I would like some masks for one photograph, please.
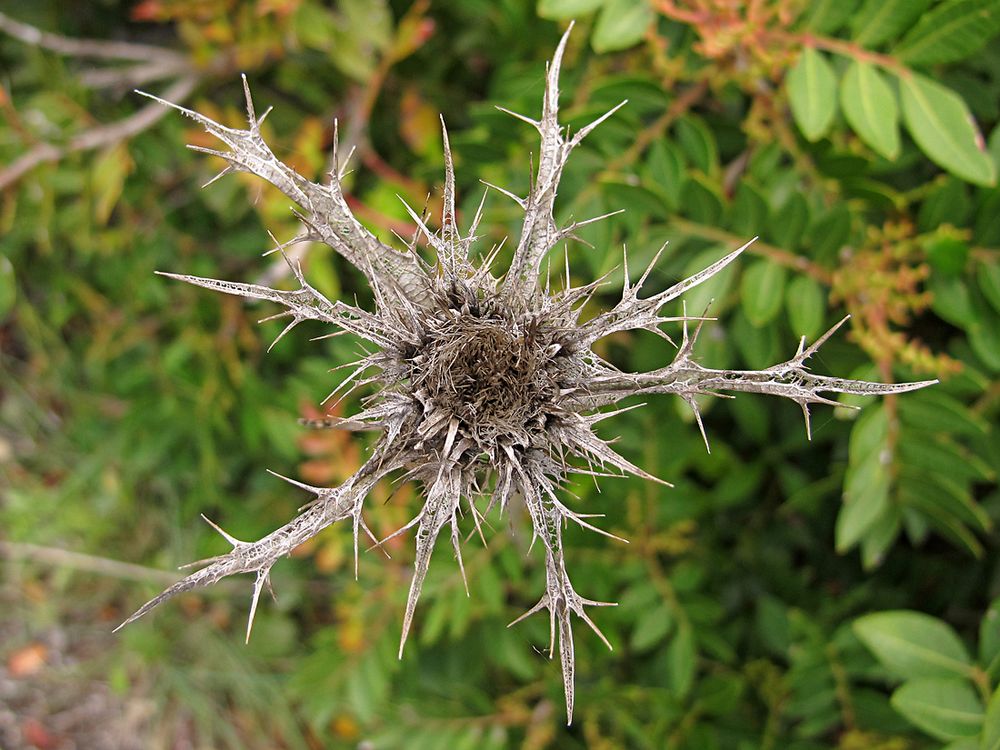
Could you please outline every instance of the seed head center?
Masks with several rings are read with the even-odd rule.
[[[462,432],[479,443],[492,442],[503,433],[525,435],[538,421],[537,417],[551,407],[551,394],[555,392],[555,386],[547,360],[544,344],[536,329],[522,326],[505,319],[478,318],[467,314],[458,314],[445,321],[429,338],[414,374],[436,409],[441,409],[459,422]]]

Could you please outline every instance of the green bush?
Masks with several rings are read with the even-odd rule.
[[[147,0],[136,5],[95,4],[70,14],[53,2],[15,10],[18,19],[72,38],[124,39],[173,53],[94,58],[81,49],[0,37],[0,185],[0,300],[2,549],[9,558],[1,591],[8,672],[31,644],[45,643],[52,659],[17,683],[48,685],[51,704],[24,711],[58,733],[57,696],[81,701],[96,679],[112,704],[153,705],[138,734],[157,747],[187,736],[208,747],[423,747],[924,748],[996,748],[999,735],[995,525],[999,512],[996,372],[1000,371],[1000,110],[1000,8],[988,0],[722,3],[561,0],[444,5],[308,0]],[[623,243],[633,272],[671,241],[649,284],[661,289],[759,234],[751,255],[685,297],[690,311],[714,301],[698,354],[707,367],[758,369],[788,358],[799,335],[812,338],[848,312],[850,331],[827,342],[814,369],[837,376],[890,381],[941,378],[933,390],[814,411],[809,442],[797,406],[751,395],[699,403],[713,452],[706,453],[687,405],[659,396],[601,428],[624,456],[677,487],[621,480],[577,481],[569,488],[630,546],[567,530],[575,574],[589,597],[621,603],[595,616],[616,650],[578,632],[576,723],[565,729],[558,666],[548,660],[545,618],[504,629],[543,590],[543,571],[521,519],[504,517],[511,530],[464,547],[471,598],[452,564],[433,564],[406,658],[395,658],[412,554],[406,542],[364,557],[354,582],[350,533],[333,527],[272,572],[278,603],[262,603],[252,642],[240,646],[246,586],[202,591],[113,637],[108,633],[176,564],[221,553],[225,546],[197,517],[203,512],[238,538],[256,539],[284,523],[303,500],[263,468],[318,484],[336,484],[357,469],[371,439],[299,427],[339,379],[325,371],[352,359],[352,341],[289,336],[264,356],[281,323],[251,324],[275,310],[165,282],[154,269],[249,281],[281,270],[267,251],[267,230],[286,240],[298,230],[285,196],[240,173],[197,193],[220,164],[181,145],[213,146],[192,123],[174,115],[90,139],[152,105],[126,92],[179,90],[189,106],[234,126],[242,121],[238,73],[246,71],[260,106],[274,102],[266,133],[279,155],[314,180],[326,170],[334,115],[357,155],[347,183],[353,212],[387,243],[414,230],[396,194],[438,212],[442,169],[438,112],[449,122],[465,227],[489,181],[525,195],[535,134],[493,106],[537,115],[547,60],[567,19],[578,19],[563,68],[563,117],[575,130],[626,97],[630,104],[589,137],[566,169],[556,209],[561,222],[627,208],[625,213],[583,229],[567,251],[578,282],[608,273],[608,289],[592,301],[595,313],[615,303]],[[308,279],[327,296],[371,302],[363,277],[318,245],[303,260]],[[608,340],[601,355],[629,372],[664,366],[675,350],[655,336],[623,335]],[[381,538],[413,517],[415,490],[379,485],[368,522]],[[518,230],[517,206],[489,195],[481,244],[487,246]]]

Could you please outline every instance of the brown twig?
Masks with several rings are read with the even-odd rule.
[[[16,182],[25,174],[43,163],[57,161],[72,153],[94,149],[115,144],[132,137],[151,127],[168,113],[167,109],[153,102],[130,116],[116,122],[91,128],[71,137],[65,145],[59,146],[48,143],[37,144],[0,171],[0,191]],[[164,97],[172,101],[179,102],[186,100],[200,80],[197,76],[191,75],[178,80],[164,92]]]
[[[160,584],[172,584],[182,576],[170,572],[92,555],[27,543],[0,541],[0,556],[12,560],[25,560],[92,573],[115,578]]]
[[[28,45],[40,47],[66,56],[139,61],[145,63],[155,59],[166,62],[179,63],[186,62],[184,56],[171,50],[151,45],[90,39],[76,39],[41,30],[33,26],[16,20],[0,11],[0,30]]]
[[[806,47],[812,47],[857,60],[877,65],[891,71],[897,75],[906,76],[910,74],[909,69],[895,58],[891,56],[870,51],[856,44],[845,40],[819,36],[809,33],[796,33],[773,30],[764,33],[763,38],[768,41],[773,42],[780,41]]]
[[[828,270],[807,258],[758,240],[748,249],[751,253],[765,257],[774,262],[794,270],[805,273],[817,281],[827,285],[831,284],[832,276]],[[719,242],[728,246],[741,244],[743,240],[739,237],[719,228],[701,224],[674,216],[670,223],[682,233],[691,236],[695,236]]]
[[[653,142],[662,137],[672,124],[691,109],[705,94],[708,90],[708,80],[702,80],[677,97],[669,106],[660,117],[639,133],[634,142],[629,148],[608,164],[608,171],[614,171],[635,163],[641,155]]]

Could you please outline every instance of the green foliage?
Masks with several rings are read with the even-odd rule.
[[[289,337],[265,354],[282,321],[251,324],[277,311],[166,283],[155,269],[246,280],[275,269],[265,229],[284,241],[297,232],[285,198],[238,174],[198,191],[219,165],[182,144],[207,145],[188,121],[167,116],[125,140],[71,152],[23,173],[0,194],[0,524],[6,557],[0,600],[4,661],[27,645],[67,632],[73,673],[55,675],[83,698],[97,679],[123,701],[156,707],[140,731],[149,746],[268,747],[530,747],[962,749],[1000,747],[1000,592],[996,550],[1000,336],[999,50],[996,3],[978,1],[752,3],[732,12],[716,3],[558,0],[453,3],[166,0],[134,4],[45,2],[3,11],[69,37],[133,40],[172,48],[198,73],[188,105],[240,125],[239,71],[247,72],[280,155],[315,179],[327,168],[334,119],[359,152],[346,179],[354,212],[387,243],[413,230],[395,195],[436,212],[442,173],[438,112],[449,122],[466,228],[487,180],[524,194],[534,134],[493,105],[537,115],[543,71],[566,18],[578,20],[564,66],[562,107],[574,130],[625,97],[630,103],[589,137],[566,169],[556,207],[562,223],[624,208],[626,213],[583,228],[567,250],[580,282],[601,273],[620,285],[623,243],[633,281],[666,239],[671,242],[648,283],[652,293],[758,235],[752,253],[685,297],[689,313],[717,317],[698,342],[706,367],[760,368],[782,360],[848,313],[852,318],[812,365],[823,374],[874,379],[942,378],[939,386],[893,400],[814,408],[809,442],[796,406],[748,396],[699,400],[712,453],[706,453],[687,405],[660,398],[604,424],[624,456],[677,486],[579,478],[573,510],[607,514],[603,526],[631,540],[628,547],[570,530],[565,533],[581,595],[620,603],[595,615],[616,651],[577,631],[577,721],[563,727],[558,666],[547,659],[547,622],[503,626],[538,598],[544,573],[521,518],[491,515],[490,547],[464,546],[471,598],[448,560],[434,561],[406,656],[395,658],[411,556],[407,542],[362,555],[359,581],[353,579],[349,532],[331,531],[274,569],[277,604],[262,601],[251,645],[242,647],[244,586],[202,593],[117,637],[107,631],[175,565],[224,550],[201,511],[240,538],[257,538],[282,524],[304,500],[260,467],[315,483],[338,483],[357,467],[369,437],[300,427],[344,375],[327,371],[352,359],[356,342]],[[0,164],[10,165],[41,142],[67,147],[75,136],[142,110],[131,85],[95,86],[95,71],[125,66],[43,50],[0,36]],[[306,275],[323,293],[367,302],[364,282],[338,259],[311,248],[303,259]],[[601,355],[627,372],[661,367],[674,351],[666,340],[638,335],[609,338]],[[380,485],[368,524],[382,537],[412,517],[411,488]],[[514,230],[519,211],[490,194],[482,231],[486,248]],[[14,543],[88,554],[92,558],[48,557]],[[146,563],[139,570],[97,566],[93,559]],[[614,289],[593,299],[594,314],[615,302]],[[140,85],[162,94],[170,78]]]

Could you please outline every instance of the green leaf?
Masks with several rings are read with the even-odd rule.
[[[679,207],[681,190],[684,177],[683,173],[684,167],[683,159],[676,146],[664,139],[653,142],[646,158],[646,165],[650,179],[666,198],[670,209],[675,210]]]
[[[850,210],[842,203],[837,203],[826,212],[814,218],[807,231],[807,236],[812,247],[814,257],[821,260],[833,260],[841,249],[848,241],[850,237],[852,216]]]
[[[647,650],[661,641],[668,635],[673,625],[673,618],[669,609],[663,604],[656,606],[646,607],[638,618],[632,637],[631,645],[634,650],[639,652]]]
[[[990,431],[987,423],[978,415],[973,413],[961,402],[937,389],[927,389],[906,399],[899,399],[899,415],[903,424],[924,432],[946,432],[974,437],[985,436]]]
[[[644,186],[611,180],[601,182],[602,195],[609,205],[624,206],[628,215],[638,213],[642,216],[648,216],[666,219],[669,215],[668,209],[660,195]]]
[[[807,139],[814,142],[823,137],[832,123],[836,110],[836,78],[832,69],[820,52],[808,46],[803,51],[798,61],[786,78],[786,85],[793,116],[800,130]]]
[[[907,128],[923,152],[935,163],[959,177],[975,184],[990,186],[996,182],[995,166],[989,154],[980,146],[982,138],[964,101],[953,91],[918,73],[900,78],[903,118]]]
[[[870,459],[860,466],[855,474],[856,481],[851,485],[845,486],[844,502],[837,516],[835,532],[835,547],[838,553],[844,554],[862,539],[890,509],[889,500],[890,478],[886,468],[876,459]]]
[[[983,709],[973,688],[966,680],[950,679],[917,679],[905,683],[893,693],[891,705],[916,726],[933,737],[945,741],[978,735],[983,723]]]
[[[899,534],[901,527],[901,511],[894,505],[890,505],[876,520],[869,528],[860,541],[861,553],[863,568],[867,571],[872,570],[880,565],[884,559],[886,552],[895,541]]]
[[[696,663],[696,654],[691,625],[685,623],[679,627],[667,650],[667,683],[672,692],[680,698],[686,696],[692,686]]]
[[[959,179],[949,176],[940,184],[932,188],[921,205],[918,217],[918,227],[923,232],[930,232],[935,230],[942,224],[949,224],[956,227],[962,226],[968,218],[972,208],[968,186]]]
[[[12,264],[9,259],[5,256],[0,255],[0,320],[2,320],[13,307],[16,299],[16,281]]]
[[[901,489],[906,488],[911,498],[923,492],[931,502],[923,507],[933,506],[937,515],[948,516],[961,523],[973,525],[984,531],[991,528],[992,520],[975,500],[968,484],[955,479],[948,474],[934,473],[923,467],[905,466],[899,475],[899,484]],[[920,488],[914,492],[914,487]]]
[[[893,54],[907,65],[928,65],[956,61],[969,57],[1000,31],[1000,5],[994,0],[947,0],[921,18],[919,22],[893,50]]]
[[[821,286],[809,276],[798,275],[789,283],[786,295],[786,306],[791,330],[797,336],[806,336],[808,340],[813,340],[821,331],[824,319],[826,307],[826,300]]]
[[[976,324],[975,314],[968,288],[964,280],[940,274],[936,274],[931,276],[928,286],[932,296],[931,304],[935,313],[945,320],[964,329],[968,329]]]
[[[681,191],[681,204],[686,215],[696,222],[707,225],[713,225],[717,224],[724,208],[722,199],[717,192],[715,184],[696,174],[685,181]]]
[[[957,276],[961,274],[965,267],[970,248],[966,242],[956,237],[946,235],[937,237],[929,241],[926,246],[927,257],[930,264],[936,271],[948,276]]]
[[[791,633],[787,606],[781,600],[769,595],[764,595],[757,600],[755,621],[757,634],[770,651],[783,658],[787,658],[789,649],[791,645]]]
[[[922,468],[929,472],[951,477],[960,482],[992,481],[995,475],[989,464],[954,441],[944,437],[923,432],[913,433],[908,431],[905,439],[901,440],[898,446],[898,453],[901,461],[911,466]]]
[[[853,624],[855,634],[886,668],[904,679],[921,678],[943,678],[966,677],[971,674],[972,664],[964,644],[948,624],[938,619],[917,611],[899,610],[875,613],[858,618]]]
[[[544,18],[556,20],[574,19],[590,13],[598,9],[604,4],[605,0],[540,0],[537,7],[538,15]]]
[[[1000,190],[995,190],[990,192],[982,202],[977,213],[973,237],[976,243],[987,246],[995,246],[1000,245]],[[1000,163],[1000,161],[994,159],[995,164]]]
[[[768,207],[767,202],[761,192],[748,181],[742,181],[736,191],[729,213],[729,224],[732,230],[738,234],[750,236],[760,234],[762,228],[768,224]]]
[[[985,715],[982,731],[980,750],[1000,750],[1000,687],[993,694],[988,704]]]
[[[852,36],[855,42],[863,46],[872,47],[895,38],[917,20],[930,4],[930,0],[867,0],[851,21]]]
[[[994,599],[980,622],[979,635],[979,650],[978,654],[980,665],[985,668],[993,662],[1000,654],[1000,598]]]
[[[844,501],[837,516],[837,524],[835,532],[835,541],[837,552],[843,554],[860,541],[890,510],[889,499],[890,478],[888,469],[879,458],[881,451],[867,456],[859,463],[849,467],[844,484]]]
[[[977,271],[977,280],[981,291],[986,299],[995,310],[1000,312],[1000,264],[985,262],[981,263]]]
[[[980,745],[977,737],[968,737],[966,738],[958,739],[942,748],[942,750],[980,750]]]
[[[1000,320],[991,309],[975,298],[977,305],[975,324],[968,329],[969,342],[973,351],[988,368],[995,372],[1000,372]]]
[[[843,504],[838,514],[835,531],[835,544],[837,552],[842,554],[857,544],[889,509],[889,492],[891,482],[887,462],[888,419],[884,409],[874,407],[859,418],[852,431],[849,452],[849,462],[844,482]]]
[[[983,553],[982,545],[962,520],[967,514],[968,508],[963,506],[960,499],[946,494],[941,494],[936,484],[925,481],[926,477],[918,479],[905,472],[897,484],[897,497],[901,508],[914,514],[911,518],[919,518],[924,527],[931,527],[958,546],[966,550],[975,557],[981,557]]]
[[[625,49],[634,45],[641,41],[654,17],[651,4],[642,0],[608,0],[604,5],[598,17],[591,39],[591,45],[595,51],[601,53]]]
[[[808,9],[805,19],[805,25],[809,28],[822,34],[831,34],[839,30],[850,17],[857,7],[859,0],[815,0],[805,5]]]
[[[805,199],[800,192],[795,192],[786,200],[784,204],[776,213],[768,234],[771,240],[777,245],[789,250],[797,250],[806,227],[809,221],[809,210]]]
[[[884,449],[888,438],[888,419],[884,409],[881,405],[876,405],[862,413],[851,432],[849,447],[849,465],[860,465],[865,458]],[[858,373],[852,373],[851,377],[856,377]]]
[[[719,161],[718,151],[715,136],[710,128],[699,117],[688,115],[678,120],[675,126],[675,132],[678,143],[682,151],[690,162],[698,169],[707,175],[713,174],[717,169]]]
[[[749,321],[756,327],[762,327],[771,321],[780,311],[782,306],[785,280],[787,273],[784,267],[766,259],[754,261],[746,270],[741,279],[741,300],[744,311]]]
[[[900,150],[898,126],[898,109],[895,95],[875,66],[865,62],[855,60],[848,69],[841,83],[841,105],[848,122],[862,140],[878,153],[890,160],[896,159]]]
[[[132,161],[125,143],[105,150],[98,156],[94,163],[91,174],[95,200],[94,207],[94,213],[97,223],[103,225],[107,223],[112,211],[120,198],[126,178],[132,167]]]

